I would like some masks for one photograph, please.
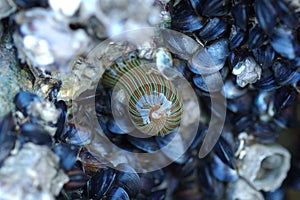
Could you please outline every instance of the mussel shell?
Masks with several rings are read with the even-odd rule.
[[[281,55],[281,56],[289,59],[293,59],[297,57],[296,56],[299,50],[299,42],[297,41],[293,31],[290,29],[283,26],[279,26],[275,28],[270,37],[270,42],[275,51]]]
[[[140,174],[141,188],[140,194],[141,193],[148,196],[149,194],[150,196],[152,188],[154,188],[154,179],[150,173],[148,172],[149,173],[144,173]]]
[[[293,28],[298,26],[299,24],[299,18],[295,10],[292,6],[288,5],[288,3],[284,1],[274,1],[276,2],[275,4],[276,10],[278,13],[278,17],[283,23],[285,25],[290,28]]]
[[[249,33],[248,44],[248,48],[251,49],[259,48],[264,43],[266,39],[266,36],[263,32],[261,28],[257,25],[254,25],[250,28]]]
[[[199,167],[199,171],[198,173],[202,175],[200,176],[199,174],[198,179],[201,185],[201,191],[202,191],[205,198],[203,199],[222,199],[224,191],[224,187],[222,183],[216,180],[211,172],[210,167],[208,164],[208,160],[202,160]]]
[[[31,123],[25,123],[21,125],[20,137],[21,143],[30,142],[40,145],[46,145],[50,147],[52,146],[53,140],[50,134],[45,130],[40,125]]]
[[[255,88],[264,90],[269,91],[274,90],[280,87],[276,81],[274,77],[274,76],[273,72],[269,69],[264,69],[261,76],[260,80],[256,81],[253,85]]]
[[[195,12],[199,15],[201,15],[203,7],[203,5],[205,0],[189,0],[189,1]]]
[[[194,53],[197,49],[202,48],[202,46],[198,44],[195,40],[188,36],[179,32],[166,29],[162,29],[161,31],[160,29],[161,36],[163,39],[163,45],[169,49],[172,53],[185,60],[189,60]]]
[[[235,158],[234,153],[232,147],[232,145],[228,142],[221,136],[218,141],[214,148],[214,151],[215,153],[223,164],[228,166],[229,167],[233,169],[235,169]]]
[[[207,24],[199,31],[199,35],[200,39],[208,41],[211,41],[217,39],[222,34],[226,31],[227,27],[227,24],[221,19],[216,17],[208,20]]]
[[[61,110],[61,112],[57,120],[57,125],[56,123],[57,129],[56,128],[55,138],[57,139],[64,133],[66,122],[67,108],[66,103],[62,100],[59,101],[55,104],[56,108]]]
[[[254,57],[257,63],[264,69],[269,67],[273,64],[275,56],[275,53],[273,49],[270,45],[265,45],[258,48],[252,50],[253,54]]]
[[[30,104],[31,103],[35,101],[43,101],[43,99],[37,95],[34,94],[29,92],[23,91],[25,92],[20,92],[15,96],[14,101],[15,106],[16,104],[17,109],[19,109],[23,114],[28,115],[28,113],[27,109]]]
[[[163,169],[158,169],[160,170],[153,171],[151,172],[151,176],[152,176],[154,180],[154,184],[155,186],[159,186],[164,180],[166,176],[165,175],[165,171],[164,173]]]
[[[60,159],[60,164],[64,170],[70,170],[73,166],[75,163],[77,159],[77,155],[78,151],[74,146],[67,144],[60,143],[55,146],[53,150],[55,153]]]
[[[152,152],[156,151],[160,149],[154,137],[146,138],[139,138],[129,135],[127,135],[127,138],[130,143],[139,149],[143,150],[144,151],[149,153]]]
[[[184,140],[182,139],[182,135],[176,131],[174,132],[169,134],[163,137],[157,137],[155,138],[157,143],[161,149],[160,149],[164,154],[166,156],[171,160],[174,160],[174,162],[179,163],[184,163],[186,159],[185,155],[184,154],[186,148],[185,147]]]
[[[173,12],[171,13],[172,21],[172,27],[177,30],[179,30],[185,32],[192,32],[198,30],[203,27],[204,24],[206,20],[202,17],[197,14],[193,9],[192,6],[189,1],[181,1],[173,8]]]
[[[189,177],[193,176],[195,171],[199,169],[197,168],[199,163],[197,162],[199,162],[198,158],[196,158],[192,156],[190,156],[186,161],[186,162],[178,166],[174,167],[175,172],[177,175],[177,176],[186,178]]]
[[[257,114],[263,122],[264,121],[270,121],[272,117],[273,117],[275,113],[274,102],[274,92],[272,91],[260,91],[256,96],[255,103],[255,107],[253,110],[253,112]]]
[[[242,3],[239,3],[232,7],[231,12],[232,17],[234,18],[235,24],[238,27],[243,31],[246,31],[247,29],[248,18],[248,14],[246,5]]]
[[[274,105],[277,111],[280,111],[295,104],[297,99],[297,95],[296,91],[289,87],[283,87],[276,91],[275,95],[274,96]]]
[[[231,30],[229,37],[229,46],[230,50],[233,50],[242,45],[243,42],[245,38],[245,34],[240,28],[236,28],[236,26],[232,25]]]
[[[274,74],[275,78],[279,85],[288,85],[293,84],[299,81],[300,79],[300,70],[296,70],[291,67],[291,63],[287,61],[283,60],[276,60],[272,67]]]
[[[233,169],[224,163],[222,161],[218,156],[213,156],[213,160],[210,167],[211,167],[212,173],[215,177],[217,179],[221,181],[228,182],[232,182],[237,180],[238,178],[237,170]]]
[[[89,176],[84,173],[83,171],[79,170],[75,169],[77,170],[74,170],[68,171],[69,182],[64,185],[64,188],[67,190],[76,190],[81,188],[85,186],[86,185],[88,180],[89,180]]]
[[[228,14],[229,11],[231,7],[231,1],[229,0],[206,0],[203,2],[202,15],[209,17],[223,16],[227,14]]]
[[[249,131],[251,126],[253,125],[254,121],[253,116],[251,115],[249,116],[241,116],[233,117],[233,119],[231,120],[235,121],[235,124],[233,129],[235,133],[247,132]]]
[[[92,199],[101,199],[109,190],[112,186],[115,180],[116,174],[115,170],[110,168],[106,168],[99,171],[94,175],[91,178],[88,182],[88,190],[89,198]]]
[[[134,198],[139,192],[141,187],[141,183],[140,178],[133,168],[132,168],[127,164],[120,164],[115,168],[120,171],[118,171],[116,177],[116,184],[124,189],[131,198]]]
[[[248,53],[247,53],[242,50],[238,49],[239,50],[235,49],[237,50],[231,51],[230,52],[228,56],[228,62],[230,70],[231,72],[235,66],[240,62],[242,62],[245,58],[249,57]]]
[[[252,108],[253,95],[248,93],[246,93],[246,94],[237,98],[233,99],[228,99],[227,104],[227,109],[235,113],[244,114],[249,114],[251,111],[253,107]]]
[[[130,200],[130,198],[126,191],[121,187],[116,187],[118,188],[113,188],[108,194],[107,199],[110,200]]]
[[[166,199],[167,193],[166,194],[166,189],[161,189],[163,190],[158,190],[151,193],[150,198],[153,199],[158,200],[162,200]]]
[[[78,160],[80,160],[82,167],[87,174],[92,174],[96,173],[100,169],[109,167],[113,167],[111,163],[103,158],[101,157],[99,158],[98,156],[97,158],[90,152],[85,148],[81,148],[81,149],[78,156]]]
[[[114,120],[110,119],[107,123],[107,129],[111,132],[117,134],[126,134],[126,132],[118,126]]]
[[[199,49],[193,56],[190,62],[189,69],[193,72],[197,74],[203,75],[204,74],[211,74],[216,72],[223,68],[228,55],[228,41],[225,39],[220,39],[212,44],[203,48],[204,49]]]
[[[197,134],[194,139],[190,146],[189,147],[190,150],[197,149],[198,149],[203,141],[205,136],[207,132],[207,128],[204,124],[200,123],[199,122],[198,131],[197,129]]]
[[[84,127],[78,125],[72,124],[68,124],[65,132],[61,137],[62,140],[69,144],[75,145],[78,146],[83,146],[88,144],[92,141],[93,137],[92,132],[88,129]]]
[[[212,73],[214,74],[203,75],[199,75],[197,74],[193,77],[193,81],[196,86],[200,89],[206,92],[217,92],[221,90],[223,85],[223,80],[218,77],[220,76],[216,73]],[[208,89],[208,83],[210,87]]]
[[[276,18],[277,20],[278,13],[276,10],[274,3],[274,1],[264,0],[255,0],[254,4],[256,17],[257,18],[260,25],[265,32],[269,32],[271,33],[276,23]]]
[[[222,92],[223,95],[228,99],[235,99],[240,97],[244,95],[245,93],[246,95],[247,90],[240,87],[239,87],[233,79],[228,79],[224,84],[221,92]]]
[[[266,144],[271,144],[276,142],[279,136],[279,130],[275,123],[273,122],[269,122],[265,123],[255,123],[251,128],[250,134],[254,135],[255,139],[261,143]]]
[[[287,198],[286,191],[285,192],[284,188],[281,187],[275,190],[276,191],[265,192],[264,194],[265,200],[283,200]]]

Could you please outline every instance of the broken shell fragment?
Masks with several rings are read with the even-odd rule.
[[[273,191],[280,187],[283,181],[287,175],[287,173],[290,168],[290,164],[291,156],[289,152],[283,147],[279,145],[272,145],[252,144],[247,150],[245,157],[241,161],[240,165],[238,169],[240,176],[244,178],[252,184],[254,188],[258,190],[269,191]]]

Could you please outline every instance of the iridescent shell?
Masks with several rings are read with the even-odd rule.
[[[171,132],[180,125],[183,110],[182,105],[182,101],[177,90],[171,81],[162,76],[159,72],[155,71],[151,64],[139,59],[130,59],[132,60],[115,63],[106,70],[103,76],[103,84],[112,88],[118,85],[125,91],[127,108],[131,121],[138,130],[144,134],[149,135],[165,135]]]

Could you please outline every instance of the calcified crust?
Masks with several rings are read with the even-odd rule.
[[[104,74],[103,79],[103,83],[108,86],[113,87],[118,83],[121,87],[125,89],[128,106],[128,110],[131,120],[136,128],[143,133],[149,135],[165,135],[171,132],[179,126],[183,112],[181,100],[177,90],[171,82],[158,73],[154,71],[148,66],[139,60],[135,59],[134,60],[112,65]]]
[[[246,154],[239,166],[239,175],[247,180],[252,186],[258,190],[269,191],[273,191],[280,187],[288,172],[290,168],[290,163],[291,155],[286,149],[281,146],[276,144],[274,145],[252,144],[254,145],[249,146]]]

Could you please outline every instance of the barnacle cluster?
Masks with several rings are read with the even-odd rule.
[[[62,0],[0,0],[0,100],[1,104],[0,141],[0,199],[140,199],[203,199],[224,200],[272,199],[289,200],[298,199],[300,186],[299,147],[300,138],[298,134],[299,122],[300,64],[300,2],[290,0]]]

